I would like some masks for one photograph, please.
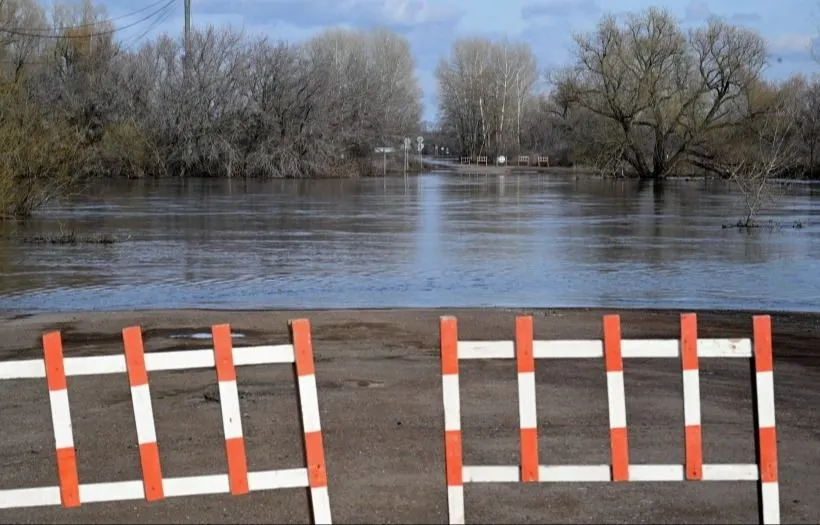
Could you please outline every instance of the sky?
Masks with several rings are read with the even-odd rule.
[[[275,39],[299,42],[328,27],[368,28],[377,26],[391,28],[406,36],[411,44],[417,68],[417,76],[424,93],[424,120],[434,121],[436,113],[436,86],[434,70],[439,60],[448,54],[453,40],[465,36],[505,37],[530,44],[542,68],[559,66],[569,61],[572,33],[591,31],[602,15],[641,11],[653,5],[669,9],[684,27],[703,25],[709,16],[715,15],[756,30],[767,40],[772,61],[765,75],[772,79],[781,79],[795,73],[820,74],[820,66],[812,60],[809,50],[812,45],[820,45],[820,0],[663,0],[652,2],[636,0],[609,1],[605,0],[192,0],[192,23],[193,27],[230,24],[251,34],[265,34]],[[181,34],[184,23],[183,1],[179,0],[166,19],[157,25],[139,24],[120,33],[122,41],[133,45],[158,33]],[[151,4],[156,0],[95,0],[106,6],[109,16],[118,17]],[[117,25],[133,23],[139,16],[117,19]]]

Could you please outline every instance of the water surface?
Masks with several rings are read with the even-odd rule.
[[[764,228],[750,233],[720,227],[737,219],[739,196],[726,182],[676,181],[657,186],[576,176],[512,175],[467,175],[436,173],[408,178],[303,181],[187,180],[109,180],[81,195],[53,205],[20,228],[27,234],[73,229],[80,233],[106,233],[124,239],[113,245],[36,245],[0,240],[0,311],[29,312],[191,307],[202,308],[457,307],[492,306],[525,307],[568,306],[710,308],[820,311],[820,185],[794,184],[764,220],[775,220],[786,228]],[[793,221],[801,221],[803,229],[791,229]]]

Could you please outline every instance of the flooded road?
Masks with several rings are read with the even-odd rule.
[[[110,234],[122,240],[112,245],[53,245],[0,241],[0,310],[19,313],[156,308],[299,308],[529,306],[565,306],[711,308],[820,311],[820,185],[793,184],[772,214],[761,218],[784,226],[748,232],[721,228],[739,217],[739,195],[723,182],[672,181],[660,188],[631,181],[615,181],[573,176],[515,175],[465,175],[437,173],[417,177],[357,180],[285,181],[204,180],[105,181],[82,196],[51,206],[19,229],[26,235],[72,229],[81,234]],[[791,228],[797,220],[804,228]]]

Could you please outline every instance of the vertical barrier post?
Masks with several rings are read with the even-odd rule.
[[[241,415],[234,362],[230,328],[229,324],[212,325],[215,364],[219,391],[228,468],[229,484],[231,495],[237,495],[249,493],[248,472],[245,445],[241,421]]]
[[[606,370],[609,412],[612,474],[612,481],[629,481],[628,435],[627,430],[623,363],[621,349],[621,336],[620,317],[616,315],[606,315],[603,321],[605,362]]]
[[[289,323],[294,351],[295,363],[294,367],[297,385],[297,395],[301,416],[300,420],[304,438],[304,449],[308,475],[311,505],[311,513],[314,523],[331,523],[331,513],[328,488],[328,480],[320,419],[310,323],[308,319],[297,319]]]
[[[535,364],[533,352],[533,321],[531,316],[518,316],[516,320],[515,345],[517,368],[519,400],[520,438],[520,479],[524,482],[539,482],[539,474],[537,416],[535,379]]]
[[[460,407],[458,347],[458,339],[457,320],[453,317],[440,317],[440,346],[442,369],[442,390],[445,418],[445,464],[448,492],[449,524],[465,524],[463,477],[463,458]]]
[[[776,430],[775,425],[775,406],[773,376],[773,362],[771,324],[770,316],[762,315],[753,317],[754,346],[753,351],[753,372],[752,388],[755,406],[754,410],[756,427],[755,441],[759,471],[758,498],[761,524],[780,524],[780,513]]]
[[[147,501],[160,500],[164,498],[164,493],[159,453],[147,372],[144,355],[144,349],[140,326],[132,326],[122,330],[123,343],[135,421],[143,479],[145,497]]]
[[[685,444],[685,476],[687,480],[702,480],[703,456],[702,445],[701,408],[699,381],[699,374],[697,320],[696,314],[681,314],[680,323],[680,350],[683,380],[684,422],[685,428],[684,438]]]
[[[80,506],[79,483],[71,419],[66,377],[65,373],[61,335],[59,331],[54,331],[43,335],[44,360],[49,396],[55,442],[57,463],[61,500],[64,507],[76,507]]]

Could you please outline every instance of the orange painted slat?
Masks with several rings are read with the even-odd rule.
[[[521,482],[539,482],[538,437],[537,428],[520,428]]]
[[[298,319],[290,321],[292,345],[294,346],[295,364],[298,376],[303,376],[310,375],[315,373],[315,369],[310,322],[306,319]]]
[[[55,331],[44,334],[42,338],[44,351],[44,363],[46,371],[47,384],[49,391],[56,391],[68,388],[64,367],[63,352],[61,339],[61,335],[59,331]]]
[[[244,494],[249,492],[247,463],[244,437],[239,437],[226,440],[226,446],[229,481],[231,494],[236,495]]]
[[[757,372],[769,372],[773,371],[773,358],[772,345],[771,322],[771,317],[766,314],[761,316],[754,316],[753,321],[754,345],[754,352],[755,368]]]
[[[61,500],[64,507],[68,508],[80,506],[79,487],[79,483],[76,458],[76,454],[74,448],[56,449],[56,453]]]
[[[448,486],[459,486],[463,485],[463,467],[462,434],[460,430],[453,430],[449,431],[445,431],[445,461],[447,482]]]
[[[236,381],[236,372],[233,360],[232,348],[231,331],[229,324],[212,325],[212,330],[215,358],[215,363],[218,381]]]
[[[691,425],[685,427],[685,454],[686,460],[685,471],[687,480],[702,480],[703,455],[702,446],[702,429],[701,425]]]
[[[776,427],[759,428],[759,439],[760,449],[759,454],[760,482],[774,482],[778,481],[778,468]]]
[[[612,461],[612,471],[613,481],[629,481],[629,476],[628,437],[626,428],[612,428],[610,431],[611,453]]]
[[[144,356],[144,348],[140,326],[132,326],[122,330],[123,341],[130,386],[140,386],[148,383],[148,378]]]
[[[459,368],[457,347],[458,341],[457,320],[453,317],[441,317],[440,322],[440,344],[441,358],[442,374],[459,374]]]
[[[517,316],[516,321],[515,346],[517,369],[519,373],[535,372],[535,363],[533,353],[533,320],[531,316]]]
[[[320,430],[313,432],[309,432],[304,434],[305,444],[305,448],[310,487],[315,488],[326,487],[328,484],[328,479],[326,467],[322,433]]]
[[[604,336],[604,343],[606,371],[611,372],[623,371],[623,365],[621,349],[621,332],[620,319],[619,315],[606,315],[603,320]]]
[[[681,338],[681,357],[683,370],[698,370],[699,366],[697,347],[698,334],[697,327],[697,319],[696,314],[688,313],[690,314],[681,314],[680,322]]]
[[[155,442],[141,444],[139,447],[145,495],[147,501],[153,501],[162,500],[164,496],[158,444]]]

